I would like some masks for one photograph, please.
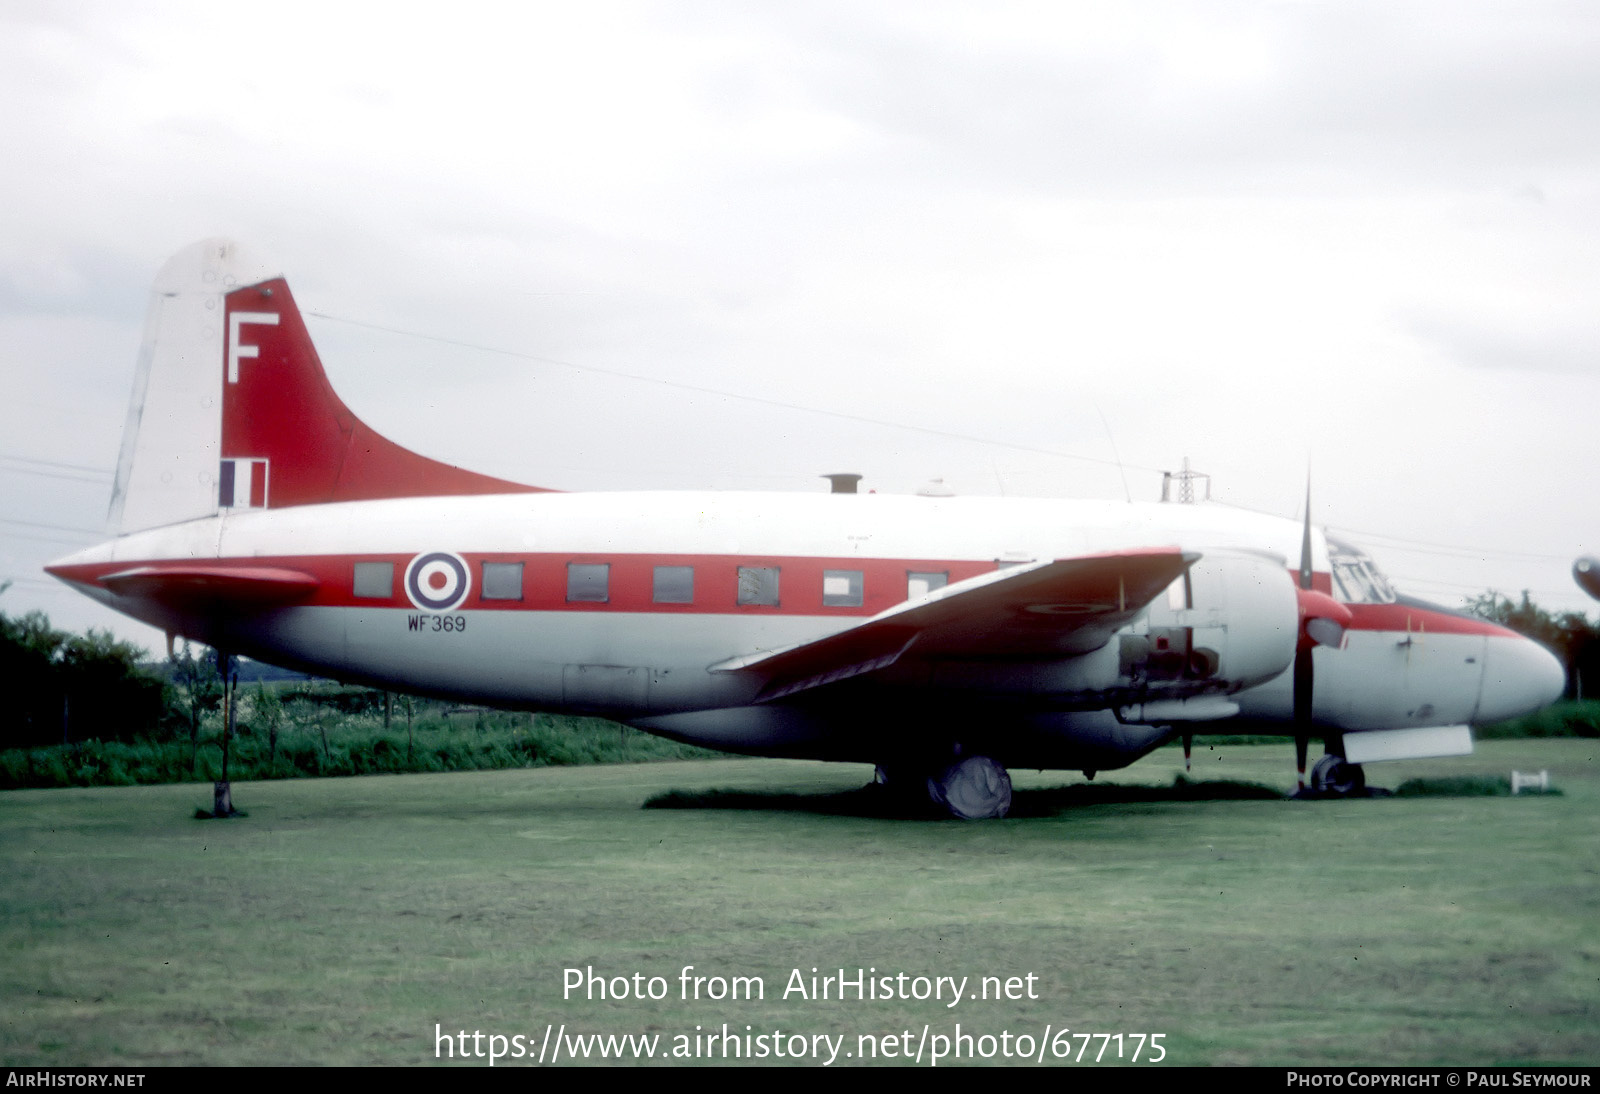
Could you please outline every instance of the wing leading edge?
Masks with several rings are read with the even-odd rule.
[[[890,609],[858,625],[811,642],[774,651],[763,651],[715,664],[710,671],[752,674],[764,680],[757,701],[769,701],[889,667],[910,653],[919,658],[1023,659],[1077,656],[1100,648],[1201,556],[1172,546],[1026,564],[971,578]]]

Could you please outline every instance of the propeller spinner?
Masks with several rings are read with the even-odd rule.
[[[1573,568],[1573,575],[1578,585],[1593,598],[1600,599],[1600,560],[1592,556],[1586,556],[1576,559]]]

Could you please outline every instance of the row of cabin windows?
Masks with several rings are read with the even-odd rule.
[[[569,603],[609,603],[610,563],[568,563],[566,599]],[[780,567],[738,567],[736,603],[741,606],[778,606],[780,602]],[[523,562],[481,562],[481,600],[519,601],[523,599]],[[695,578],[693,565],[658,565],[653,570],[652,601],[658,604],[694,604]],[[823,607],[860,607],[864,602],[864,573],[858,570],[824,570],[822,598]],[[355,562],[352,591],[357,598],[388,599],[393,595],[395,564],[390,562]],[[917,598],[948,584],[948,571],[926,572],[912,571],[907,573],[907,599]]]

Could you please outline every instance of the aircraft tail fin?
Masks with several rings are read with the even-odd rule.
[[[113,494],[110,523],[117,534],[237,509],[270,508],[393,497],[532,492],[541,489],[482,475],[422,456],[381,436],[356,417],[332,389],[285,279],[268,276],[232,242],[210,239],[182,251],[162,268],[153,290]]]

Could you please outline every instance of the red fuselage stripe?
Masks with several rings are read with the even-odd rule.
[[[951,584],[998,569],[995,561],[658,554],[462,553],[470,572],[471,591],[449,611],[502,611],[647,612],[666,614],[769,614],[868,618],[907,600],[911,574],[945,574]],[[416,554],[380,554],[289,556],[203,560],[208,567],[281,567],[305,572],[317,578],[318,588],[300,606],[417,609],[404,590],[406,569]],[[1513,632],[1486,621],[1399,604],[1350,604],[1353,631],[1514,636]],[[154,560],[59,567],[52,571],[66,580],[95,585],[101,577],[139,567],[180,569],[199,560]],[[739,604],[740,568],[778,568],[778,604]],[[657,603],[654,598],[655,567],[693,567],[693,601],[686,603]],[[608,568],[605,601],[567,600],[571,564],[605,564]],[[484,598],[483,563],[522,563],[521,599]],[[357,597],[352,587],[356,563],[389,563],[394,569],[388,597]],[[860,605],[823,604],[824,577],[828,571],[862,575]],[[1317,574],[1316,586],[1325,587],[1329,575]]]
[[[471,591],[452,611],[510,611],[657,612],[665,614],[726,614],[739,613],[868,617],[907,600],[909,576],[914,573],[943,574],[950,584],[997,569],[994,561],[910,560],[761,556],[462,553],[470,572]],[[314,606],[418,609],[407,596],[404,575],[415,554],[364,554],[360,555],[283,556],[207,561],[208,566],[286,567],[314,575],[320,586],[300,606]],[[778,568],[778,604],[739,604],[740,568]],[[693,601],[686,603],[654,602],[655,567],[693,567]],[[522,563],[521,599],[485,598],[483,583],[483,563]],[[569,565],[607,565],[605,601],[568,601]],[[170,559],[61,567],[52,571],[65,580],[93,584],[106,575],[136,568],[191,565]],[[389,597],[357,597],[352,589],[356,563],[389,563],[394,567]],[[862,575],[860,605],[823,604],[824,577],[830,571]]]
[[[1459,615],[1444,611],[1432,611],[1410,605],[1392,603],[1388,604],[1347,604],[1355,618],[1351,630],[1382,631],[1417,635],[1419,638],[1427,634],[1481,635],[1507,637],[1520,637],[1513,632],[1489,621]]]

